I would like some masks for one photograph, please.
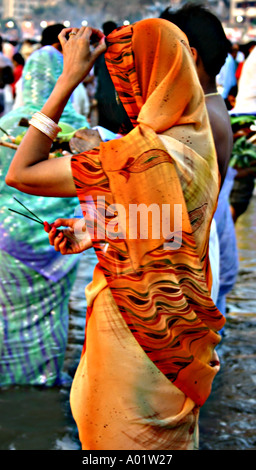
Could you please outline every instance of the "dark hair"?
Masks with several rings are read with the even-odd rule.
[[[18,52],[14,54],[12,58],[15,61],[20,65],[24,65],[25,61],[22,55],[23,54],[21,54]]]
[[[106,21],[108,22],[103,23],[102,28],[103,28],[103,32],[106,37],[108,35],[117,28],[117,24],[115,22],[111,21]]]
[[[172,11],[170,6],[164,10],[159,17],[170,21],[179,27],[187,36],[190,46],[196,49],[203,63],[206,72],[209,76],[214,77],[218,74],[222,66],[225,62],[230,46],[221,23],[218,18],[200,3],[186,3],[180,10]]]
[[[240,50],[244,53],[245,57],[246,58],[247,58],[250,52],[252,47],[256,46],[256,41],[254,40],[252,40],[247,43],[240,45]]]
[[[47,27],[43,30],[42,35],[41,42],[42,46],[51,45],[59,42],[58,36],[64,27],[64,25],[60,24],[55,24]]]

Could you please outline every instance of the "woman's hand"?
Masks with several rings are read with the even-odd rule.
[[[98,57],[106,50],[105,37],[103,33],[99,30],[88,27],[83,27],[81,28],[66,28],[62,30],[58,37],[62,48],[64,62],[62,78],[66,80],[70,87],[75,88],[79,83],[83,81],[90,71]],[[92,37],[95,46],[89,45]]]
[[[66,219],[58,218],[53,224],[49,224],[45,221],[44,227],[45,231],[49,234],[49,241],[52,246],[63,255],[73,254],[77,254],[82,252],[92,247],[92,244],[90,236],[86,228],[86,225],[83,219],[74,218],[70,219]],[[58,227],[70,227],[67,229],[61,230],[57,230]]]

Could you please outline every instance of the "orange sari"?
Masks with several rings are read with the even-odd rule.
[[[177,27],[162,19],[149,19],[114,31],[108,38],[106,62],[117,92],[134,127],[131,132],[119,139],[101,144],[100,148],[72,157],[72,169],[78,195],[99,261],[95,269],[93,281],[85,290],[88,304],[85,343],[80,363],[71,389],[71,407],[78,427],[83,449],[148,449],[192,449],[197,446],[196,437],[198,410],[209,396],[213,379],[219,367],[210,365],[214,349],[221,339],[218,333],[225,321],[211,299],[211,274],[208,252],[210,226],[217,201],[219,186],[217,160],[203,96],[186,37]],[[169,238],[161,229],[156,237],[153,216],[148,218],[148,234],[142,236],[137,217],[131,217],[130,208],[142,204],[147,208],[168,208],[173,246],[168,242]],[[175,208],[182,209],[181,231],[175,231]],[[158,226],[162,227],[167,213],[159,210]],[[118,211],[118,225],[115,216]]]

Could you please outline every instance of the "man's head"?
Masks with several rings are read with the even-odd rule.
[[[104,22],[102,26],[104,35],[107,36],[113,31],[117,28],[117,24],[115,22],[111,21]]]
[[[41,42],[42,46],[51,45],[52,45],[57,48],[58,43],[60,45],[59,41],[58,36],[64,27],[64,25],[60,24],[55,24],[47,27],[43,30],[42,35]]]
[[[203,64],[206,73],[213,78],[218,74],[225,61],[229,48],[229,43],[227,39],[221,23],[216,16],[200,4],[190,3],[184,5],[181,9],[174,11],[169,7],[159,16],[175,24],[186,34],[190,44],[190,47],[195,49]]]

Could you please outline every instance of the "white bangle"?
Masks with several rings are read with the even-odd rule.
[[[52,119],[40,112],[36,112],[32,117],[30,121],[29,120],[29,124],[36,128],[41,132],[43,133],[53,141],[57,136],[58,133],[62,130]]]

